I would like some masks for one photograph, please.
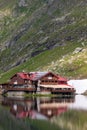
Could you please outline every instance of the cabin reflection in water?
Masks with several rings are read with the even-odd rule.
[[[55,116],[57,116],[67,111],[68,110],[68,106],[75,101],[75,98],[73,97],[67,98],[63,97],[65,98],[61,98],[53,97],[55,98],[45,97],[38,97],[36,98],[21,99],[5,98],[3,99],[2,104],[2,105],[7,106],[11,107],[10,108],[10,111],[15,117],[20,118],[25,118],[27,117],[33,119],[50,119]]]

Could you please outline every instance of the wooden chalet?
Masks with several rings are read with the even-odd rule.
[[[67,79],[55,74],[51,72],[29,72],[31,73],[19,72],[21,73],[17,73],[11,77],[9,84],[9,85],[6,89],[5,87],[5,92],[24,92],[37,93],[35,92],[42,94],[73,94],[75,91],[75,89],[71,86],[67,84]]]
[[[34,85],[35,83],[37,90],[37,92],[39,92],[43,94],[46,93],[44,94],[48,93],[47,94],[49,93],[54,94],[61,94],[59,93],[64,94],[73,94],[75,91],[75,89],[71,86],[67,84],[67,79],[60,76],[52,73],[53,72],[33,72],[29,73],[31,81],[33,82]]]
[[[11,77],[10,82],[10,84],[15,85],[13,86],[19,85],[23,85],[21,86],[26,85],[31,85],[30,78],[28,74],[29,73],[21,72],[19,73],[17,73]]]
[[[9,87],[8,86],[5,90],[5,92],[11,92],[9,93],[13,92],[31,92],[32,93],[36,91],[35,86],[32,87],[32,81],[31,81],[29,76],[28,73],[22,72],[18,73],[17,73],[10,78]],[[20,93],[16,93],[18,94]]]

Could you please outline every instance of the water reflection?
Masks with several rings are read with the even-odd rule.
[[[54,116],[57,116],[67,111],[69,107],[69,105],[75,102],[75,98],[73,97],[67,97],[69,98],[63,97],[62,98],[56,97],[45,97],[29,98],[24,98],[26,99],[22,98],[21,99],[19,98],[10,98],[4,97],[2,101],[2,105],[5,106],[9,106],[10,108],[11,115],[12,114],[17,118],[25,118],[27,117],[33,119],[50,119]]]
[[[75,102],[69,105],[71,106],[68,106],[72,109],[78,109],[83,110],[87,110],[87,96],[82,95],[79,95],[75,96]]]

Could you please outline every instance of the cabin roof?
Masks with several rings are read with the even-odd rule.
[[[47,75],[50,74],[54,75],[59,81],[67,81],[67,79],[60,76],[52,73],[53,72],[30,72],[29,75],[30,75],[30,79],[34,81],[38,80]]]
[[[58,81],[67,81],[67,79],[63,77],[59,76],[58,77]]]
[[[30,78],[28,74],[29,73],[21,72],[17,74],[23,79],[31,80],[30,79]]]
[[[51,72],[30,72],[28,73],[24,72],[20,72],[18,73],[17,73],[11,77],[11,80],[14,76],[18,75],[23,79],[29,80],[36,81],[49,74],[51,74],[55,76],[58,80],[59,81],[67,81],[67,79],[60,76]]]
[[[30,75],[31,80],[35,80],[34,81],[38,80],[44,76],[48,74],[48,72],[31,72],[29,73]]]
[[[29,73],[22,72],[20,72],[11,77],[11,80],[14,76],[18,75],[23,79],[30,80],[30,78],[28,74]]]
[[[31,80],[35,81],[38,80],[47,75],[50,74],[54,75],[58,78],[56,75],[51,72],[31,72],[29,73],[30,75]]]

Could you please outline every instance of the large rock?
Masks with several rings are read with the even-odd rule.
[[[81,52],[83,49],[84,48],[78,47],[74,50],[73,54],[75,54]]]

